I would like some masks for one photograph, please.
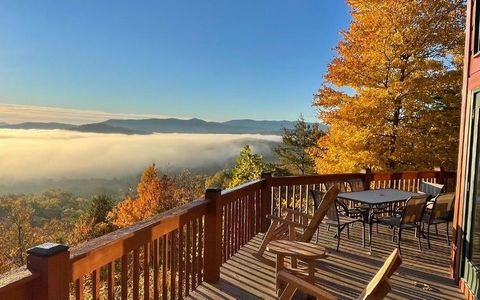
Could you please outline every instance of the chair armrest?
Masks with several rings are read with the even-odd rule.
[[[289,220],[275,216],[271,215],[267,215],[267,218],[273,220],[277,221],[284,224],[291,225],[297,227],[304,228],[304,229],[308,227],[309,226],[299,223]]]
[[[337,299],[333,295],[326,291],[302,279],[295,276],[284,270],[278,272],[277,277],[281,282],[286,282],[287,286],[284,293],[288,293],[289,292],[293,294],[297,288],[305,293],[315,297],[321,300],[330,300]],[[291,299],[287,295],[282,294],[279,299]]]
[[[312,216],[307,214],[293,209],[287,208],[286,207],[281,210],[284,212],[289,212],[298,216],[306,217],[307,218],[311,219],[314,217]]]

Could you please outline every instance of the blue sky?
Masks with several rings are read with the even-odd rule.
[[[241,1],[212,0],[201,1],[167,0],[149,1],[38,1],[1,0],[0,8],[0,103],[34,106],[45,106],[123,114],[193,117],[219,121],[239,118],[295,120],[301,113],[309,120],[315,120],[315,111],[311,106],[312,95],[320,85],[327,65],[333,55],[333,49],[340,38],[339,30],[347,28],[349,21],[348,9],[343,0]]]

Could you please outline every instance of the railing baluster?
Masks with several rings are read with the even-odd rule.
[[[235,204],[234,209],[235,220],[234,223],[234,252],[237,252],[239,247],[239,203],[238,201],[234,201]],[[233,253],[232,254],[233,256]]]
[[[167,276],[167,267],[168,261],[167,263],[168,247],[168,234],[165,234],[162,238],[162,300],[167,298],[168,293],[167,280],[166,282]]]
[[[144,262],[143,269],[144,283],[143,287],[144,293],[144,300],[146,300],[150,299],[150,248],[149,243],[146,243],[143,247]]]
[[[223,205],[222,210],[222,217],[223,215],[222,224],[222,263],[224,263],[227,259],[227,236],[228,224],[228,220],[227,205]]]
[[[202,282],[204,277],[203,276],[204,268],[203,270],[204,262],[204,226],[204,222],[205,218],[204,216],[200,218],[199,223],[199,244],[198,251],[199,249],[198,264],[198,283]]]
[[[246,194],[243,198],[242,196],[242,216],[240,224],[242,225],[241,239],[242,239],[241,243],[242,247],[245,243],[246,239],[246,231],[248,221],[246,212],[247,206],[247,195]]]
[[[183,299],[184,276],[184,257],[183,259],[184,251],[184,226],[180,224],[180,227],[178,231],[178,283],[178,297],[179,299]]]
[[[100,269],[96,270],[95,270],[91,273],[92,289],[92,299],[95,300],[99,299],[100,295]]]
[[[108,299],[111,300],[115,299],[115,261],[111,262],[107,265],[107,283],[108,295]]]
[[[198,218],[197,218],[193,220],[193,230],[192,234],[193,236],[192,259],[193,257],[192,266],[192,289],[195,289],[197,286],[197,262],[199,254],[197,252],[198,236]],[[226,248],[225,245],[224,248]]]
[[[254,231],[254,235],[255,235],[260,232],[261,221],[260,216],[261,218],[261,214],[262,208],[261,208],[259,199],[261,199],[261,194],[260,190],[256,190],[258,191],[255,191],[253,202],[254,202],[254,212],[256,220],[255,225]]]
[[[229,220],[228,239],[228,259],[230,258],[234,250],[234,242],[233,244],[234,238],[234,223],[235,225],[234,218],[234,202],[231,202],[228,206]]]
[[[128,254],[126,254],[122,256],[121,261],[121,299],[123,300],[127,300],[128,296]]]
[[[80,278],[75,281],[75,296],[76,300],[83,300],[84,298],[84,278],[82,275]]]
[[[244,212],[245,204],[244,206],[244,201],[245,197],[243,195],[241,198],[240,196],[239,206],[240,204],[239,223],[239,227],[240,231],[239,238],[239,244],[238,251],[243,245],[243,236],[245,224]]]
[[[278,195],[277,202],[278,200],[277,216],[281,217],[281,186],[279,186],[278,189]]]
[[[255,191],[247,198],[248,208],[248,222],[247,220],[248,228],[248,232],[247,239],[248,241],[252,239],[254,237],[255,233],[255,228],[258,224],[257,219],[255,215],[255,207],[254,209],[256,191]]]
[[[134,300],[138,300],[139,298],[139,276],[140,272],[139,267],[139,250],[134,248],[133,253],[133,288],[132,292]]]
[[[185,259],[186,263],[185,278],[185,296],[189,295],[191,290],[190,291],[191,284],[190,286],[191,280],[191,249],[192,245],[191,240],[192,242],[191,229],[191,222],[187,222],[186,225],[186,248]]]
[[[153,259],[153,295],[155,300],[159,300],[159,245],[159,239],[157,239],[153,241],[153,249],[152,253]]]
[[[176,266],[176,258],[175,260],[176,254],[176,246],[177,242],[176,235],[177,231],[176,230],[171,233],[170,246],[171,244],[170,252],[171,256],[170,263],[170,289],[171,299],[175,299],[176,297],[176,275],[177,271]]]

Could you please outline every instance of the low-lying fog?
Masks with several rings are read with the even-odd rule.
[[[60,130],[20,130],[0,129],[0,180],[4,184],[8,182],[39,180],[45,178],[103,178],[122,177],[137,174],[148,165],[155,162],[159,168],[201,168],[208,169],[217,167],[221,168],[231,164],[234,158],[245,144],[250,144],[254,151],[267,156],[271,155],[271,147],[281,141],[281,137],[272,135],[197,134],[167,134],[133,135],[82,133]]]

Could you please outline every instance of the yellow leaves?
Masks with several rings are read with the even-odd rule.
[[[314,104],[319,109],[319,117],[330,126],[329,133],[318,142],[319,150],[313,150],[318,172],[351,172],[367,166],[383,169],[429,168],[442,163],[454,168],[458,124],[461,83],[461,71],[456,69],[460,64],[459,54],[463,48],[463,5],[460,0],[348,0],[352,13],[352,20],[350,27],[337,47],[337,55],[329,65],[324,83],[316,96]],[[447,53],[455,53],[453,65]],[[354,89],[354,93],[341,92],[347,89]],[[443,148],[434,146],[442,143]],[[447,127],[444,120],[450,120]]]

